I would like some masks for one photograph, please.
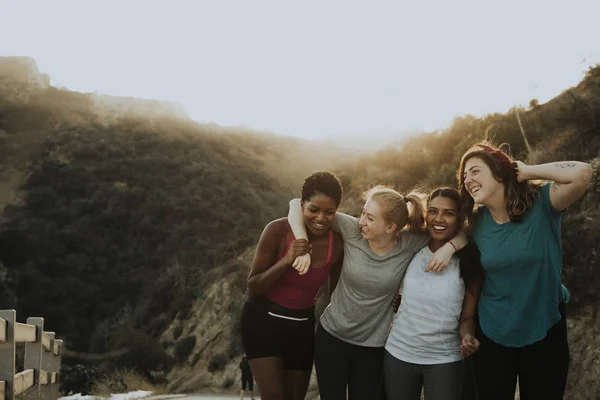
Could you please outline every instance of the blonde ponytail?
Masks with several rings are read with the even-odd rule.
[[[409,209],[408,221],[406,225],[408,231],[414,233],[420,233],[425,231],[425,207],[423,197],[422,195],[416,192],[411,192],[405,197],[405,201],[411,204],[411,207]]]
[[[411,192],[408,196],[405,197],[392,188],[380,185],[378,185],[365,192],[363,195],[365,201],[371,200],[377,202],[381,208],[384,217],[386,221],[396,224],[396,232],[399,233],[404,230],[412,232],[423,232],[425,227],[424,206],[422,196],[415,192]],[[407,206],[407,202],[411,204],[410,214]]]

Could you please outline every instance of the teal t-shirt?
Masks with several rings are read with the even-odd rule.
[[[481,260],[485,273],[485,278],[478,307],[481,328],[485,335],[497,343],[509,347],[522,347],[543,339],[549,329],[560,320],[559,302],[568,301],[569,293],[561,283],[562,259],[561,236],[561,223],[562,213],[554,208],[549,197],[550,184],[545,184],[540,189],[540,196],[526,213],[522,221],[499,224],[493,219],[488,209],[483,207],[479,210],[478,221],[473,234],[473,239],[481,252]]]

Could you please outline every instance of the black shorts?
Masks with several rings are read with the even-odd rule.
[[[242,390],[248,390],[252,391],[253,389],[253,379],[252,375],[248,375],[242,374],[241,380]]]
[[[283,361],[284,368],[288,370],[311,370],[313,365],[315,335],[315,324],[314,307],[301,310],[289,309],[261,297],[254,299],[248,299],[243,308],[241,321],[242,341],[246,355],[249,360],[267,357],[280,357]]]

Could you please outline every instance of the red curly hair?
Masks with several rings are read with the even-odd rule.
[[[532,207],[533,203],[539,196],[539,184],[530,181],[518,183],[516,169],[516,164],[509,154],[486,140],[470,147],[461,158],[459,170],[457,172],[457,177],[458,185],[465,209],[463,211],[468,221],[472,221],[474,208],[474,200],[464,186],[465,166],[466,162],[470,159],[476,157],[482,160],[490,169],[495,179],[505,185],[505,191],[504,196],[506,200],[506,209],[511,221],[516,222],[520,222],[525,212]]]

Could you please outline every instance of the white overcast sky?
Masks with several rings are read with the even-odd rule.
[[[333,138],[348,134],[375,134],[447,128],[455,116],[507,111],[513,104],[526,104],[534,97],[544,102],[579,82],[588,66],[600,62],[600,1],[507,0],[493,1],[440,0],[436,1],[382,1],[188,0],[48,1],[0,0],[0,56],[17,55],[34,57],[41,71],[51,75],[53,85],[78,91],[167,100],[181,103],[195,121],[240,126],[307,138]]]

